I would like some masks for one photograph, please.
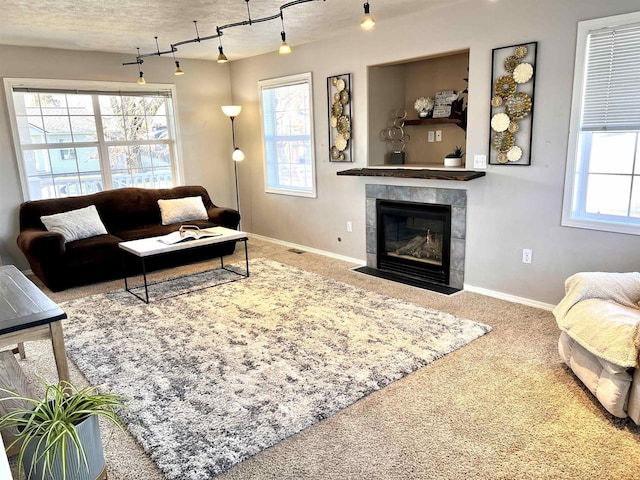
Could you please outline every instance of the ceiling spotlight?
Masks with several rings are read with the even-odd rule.
[[[228,58],[226,56],[223,51],[223,47],[221,46],[218,47],[219,50],[219,54],[217,58],[217,63],[224,63],[228,62]]]
[[[176,48],[172,45],[171,47],[174,60],[176,67],[174,74],[177,75],[183,75],[184,73],[185,72],[181,69],[179,61],[176,59],[175,54]]]
[[[279,48],[279,53],[282,54],[288,54],[292,52],[291,48],[287,42],[286,41],[286,35],[284,31],[281,32],[282,42]]]
[[[369,3],[368,1],[364,3],[364,11],[365,15],[362,17],[360,25],[363,29],[368,30],[372,29],[375,25],[375,21],[374,17],[370,14],[370,8]]]

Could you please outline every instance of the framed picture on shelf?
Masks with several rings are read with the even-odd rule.
[[[537,51],[537,42],[530,42],[492,49],[492,68],[489,153],[489,164],[496,165],[531,165],[532,128],[533,122],[535,74]]]
[[[353,162],[352,120],[351,113],[352,92],[351,89],[351,73],[336,75],[327,78],[327,88],[329,120],[329,160],[332,162]]]

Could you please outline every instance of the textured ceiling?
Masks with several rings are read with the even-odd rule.
[[[218,26],[248,20],[247,0],[0,0],[0,44],[129,53],[134,57],[138,46],[143,54],[156,51],[154,36],[158,36],[160,51],[169,50],[171,44],[197,37],[192,20],[197,20],[200,37],[214,35]],[[358,28],[363,12],[363,0],[325,0],[296,5],[284,10],[284,19],[288,42],[293,46],[314,41]],[[232,60],[278,50],[281,27],[279,19],[225,30],[222,38],[225,54]],[[379,24],[388,19],[421,10],[454,6],[467,0],[370,0],[371,12]],[[177,55],[181,58],[203,58],[214,59],[217,55],[218,39],[180,46]],[[253,20],[278,14],[280,6],[291,0],[255,0],[248,2]]]

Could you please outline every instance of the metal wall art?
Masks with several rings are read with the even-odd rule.
[[[332,162],[353,162],[353,149],[352,132],[351,109],[351,74],[342,74],[333,76],[327,78],[327,85],[329,116],[329,160]]]
[[[495,165],[499,164],[510,165],[531,165],[532,126],[533,120],[535,74],[537,49],[537,42],[492,49],[492,82],[490,120],[490,142],[489,163]]]

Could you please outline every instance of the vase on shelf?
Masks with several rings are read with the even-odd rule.
[[[416,100],[414,104],[414,108],[418,113],[419,118],[423,119],[424,118],[430,118],[432,114],[434,106],[434,99],[430,97],[421,97]]]

